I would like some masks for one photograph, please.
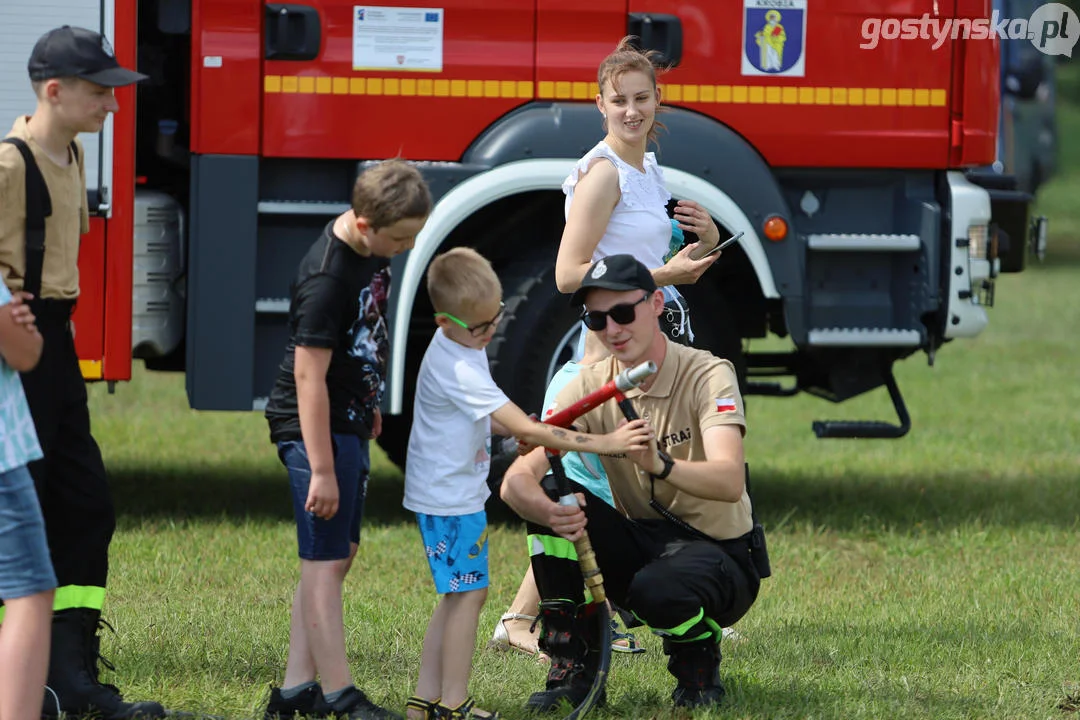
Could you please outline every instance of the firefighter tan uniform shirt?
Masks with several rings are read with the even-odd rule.
[[[645,394],[636,388],[627,393],[639,415],[656,430],[658,446],[677,460],[706,460],[702,438],[705,429],[719,425],[737,425],[745,433],[743,405],[732,364],[709,353],[668,341],[666,357],[653,384]],[[734,503],[703,499],[680,491],[663,479],[654,482],[656,499],[663,506],[698,530],[720,540],[740,537],[752,529],[751,502],[744,489],[741,501]],[[662,518],[649,506],[651,477],[626,457],[600,456],[606,469],[617,509],[629,518]],[[557,396],[556,407],[565,408],[615,377],[622,369],[613,356],[583,369]],[[576,420],[574,426],[585,432],[603,434],[615,430],[623,416],[615,402],[608,401]]]
[[[8,136],[21,138],[29,144],[48,187],[52,206],[52,214],[46,221],[46,240],[40,293],[42,297],[71,300],[77,298],[79,291],[78,259],[80,236],[89,230],[89,221],[83,149],[79,143],[79,161],[60,168],[29,135],[26,117],[19,117]],[[22,156],[16,147],[3,142],[0,146],[0,277],[12,291],[22,289],[25,272],[25,168]]]

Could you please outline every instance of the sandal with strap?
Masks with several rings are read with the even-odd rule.
[[[416,710],[422,712],[421,720],[435,720],[440,717],[439,712],[439,699],[429,700],[416,696],[412,696],[407,699],[406,706],[407,710]]]
[[[474,699],[470,696],[458,706],[454,708],[447,707],[440,702],[436,704],[435,709],[437,718],[449,720],[501,720],[501,716],[497,712],[493,712],[476,708]]]
[[[508,612],[502,615],[496,625],[492,638],[488,644],[489,648],[500,650],[514,650],[529,655],[537,655],[539,651],[536,636],[532,634],[536,626],[537,616]],[[515,642],[505,624],[509,620],[525,620],[530,622],[530,644],[526,645],[519,642]]]
[[[631,654],[637,654],[644,653],[646,649],[638,644],[635,637],[631,632],[619,632],[617,621],[613,618],[611,621],[611,636],[612,650],[616,652]]]

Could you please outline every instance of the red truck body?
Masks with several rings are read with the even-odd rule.
[[[703,334],[732,336],[713,350],[739,354],[741,338],[789,334],[796,348],[787,360],[765,359],[756,366],[796,377],[795,388],[839,400],[892,381],[889,371],[862,373],[868,357],[883,368],[921,348],[931,354],[949,338],[976,335],[987,322],[981,302],[998,269],[989,241],[991,198],[963,174],[994,162],[1000,101],[999,42],[995,39],[884,39],[867,47],[867,19],[955,21],[990,17],[991,0],[744,0],[737,2],[634,0],[449,0],[437,8],[412,0],[373,7],[335,0],[282,4],[243,0],[71,0],[98,4],[120,61],[152,76],[147,84],[117,91],[122,110],[102,143],[102,204],[82,247],[77,344],[87,379],[128,380],[133,354],[155,367],[187,370],[189,399],[194,407],[243,410],[261,406],[284,345],[288,282],[302,251],[332,214],[346,207],[352,180],[364,163],[398,155],[421,165],[433,183],[437,206],[417,249],[395,267],[395,354],[391,369],[388,414],[408,415],[409,376],[430,330],[425,293],[417,279],[438,249],[469,241],[491,257],[508,292],[538,302],[526,279],[541,277],[553,259],[563,221],[558,175],[602,136],[594,104],[597,65],[629,31],[666,32],[658,50],[678,55],[659,81],[672,132],[661,135],[658,153],[675,194],[699,192],[715,199],[710,209],[725,230],[748,230],[731,265],[738,278],[702,283],[706,306],[738,307],[728,328]],[[366,14],[405,11],[413,7],[439,27],[435,64],[411,69],[405,50],[375,70],[356,65]],[[173,340],[148,351],[131,325],[143,306],[162,311],[170,302],[185,326]],[[159,216],[175,252],[160,272],[139,275],[139,224]],[[786,39],[783,69],[764,70],[755,43],[766,13],[776,13]],[[536,402],[546,380],[495,348],[493,365],[527,402]],[[789,232],[776,243],[763,239],[767,219],[782,218]],[[509,349],[528,312],[518,312],[501,332]],[[139,285],[146,276],[168,301],[141,301]],[[519,190],[484,189],[484,177],[505,177]],[[575,320],[560,309],[562,325],[528,332],[562,335]],[[31,2],[16,2],[28,29],[36,23]],[[530,264],[508,249],[507,236],[516,237]],[[882,312],[856,318],[850,310],[861,303]],[[566,342],[546,350],[551,370]],[[1024,237],[1013,241],[1022,268]],[[529,181],[528,162],[545,181]],[[901,276],[913,263],[917,281]]]

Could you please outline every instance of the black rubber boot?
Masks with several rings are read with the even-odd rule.
[[[692,708],[716,705],[722,701],[725,691],[719,677],[719,666],[721,658],[720,647],[712,636],[706,639],[685,643],[674,642],[669,638],[664,639],[664,651],[669,655],[668,670],[678,681],[672,695],[675,706]]]
[[[587,616],[588,607],[579,612],[574,602],[560,600],[541,602],[539,608],[541,632],[538,642],[539,648],[551,658],[551,662],[544,691],[533,693],[525,706],[532,711],[554,711],[560,709],[565,701],[572,707],[579,705],[588,694],[599,668],[600,654],[598,649],[599,641],[595,618]],[[605,703],[606,695],[601,693],[596,706],[601,706]]]
[[[69,717],[89,716],[103,720],[127,720],[165,717],[165,709],[157,702],[124,703],[117,687],[99,682],[98,661],[111,670],[113,666],[100,656],[99,626],[105,624],[97,611],[79,608],[57,612],[53,615],[49,666],[42,715],[46,718],[56,718],[63,712]]]

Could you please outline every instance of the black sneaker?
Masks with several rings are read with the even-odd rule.
[[[363,692],[354,686],[349,686],[335,702],[323,704],[321,710],[329,717],[341,720],[403,720],[403,716],[397,713],[381,707],[371,702]]]
[[[269,701],[264,714],[264,720],[291,720],[295,717],[312,715],[325,709],[325,704],[320,686],[316,684],[307,688],[298,695],[290,699],[283,699],[280,688],[272,688]]]

